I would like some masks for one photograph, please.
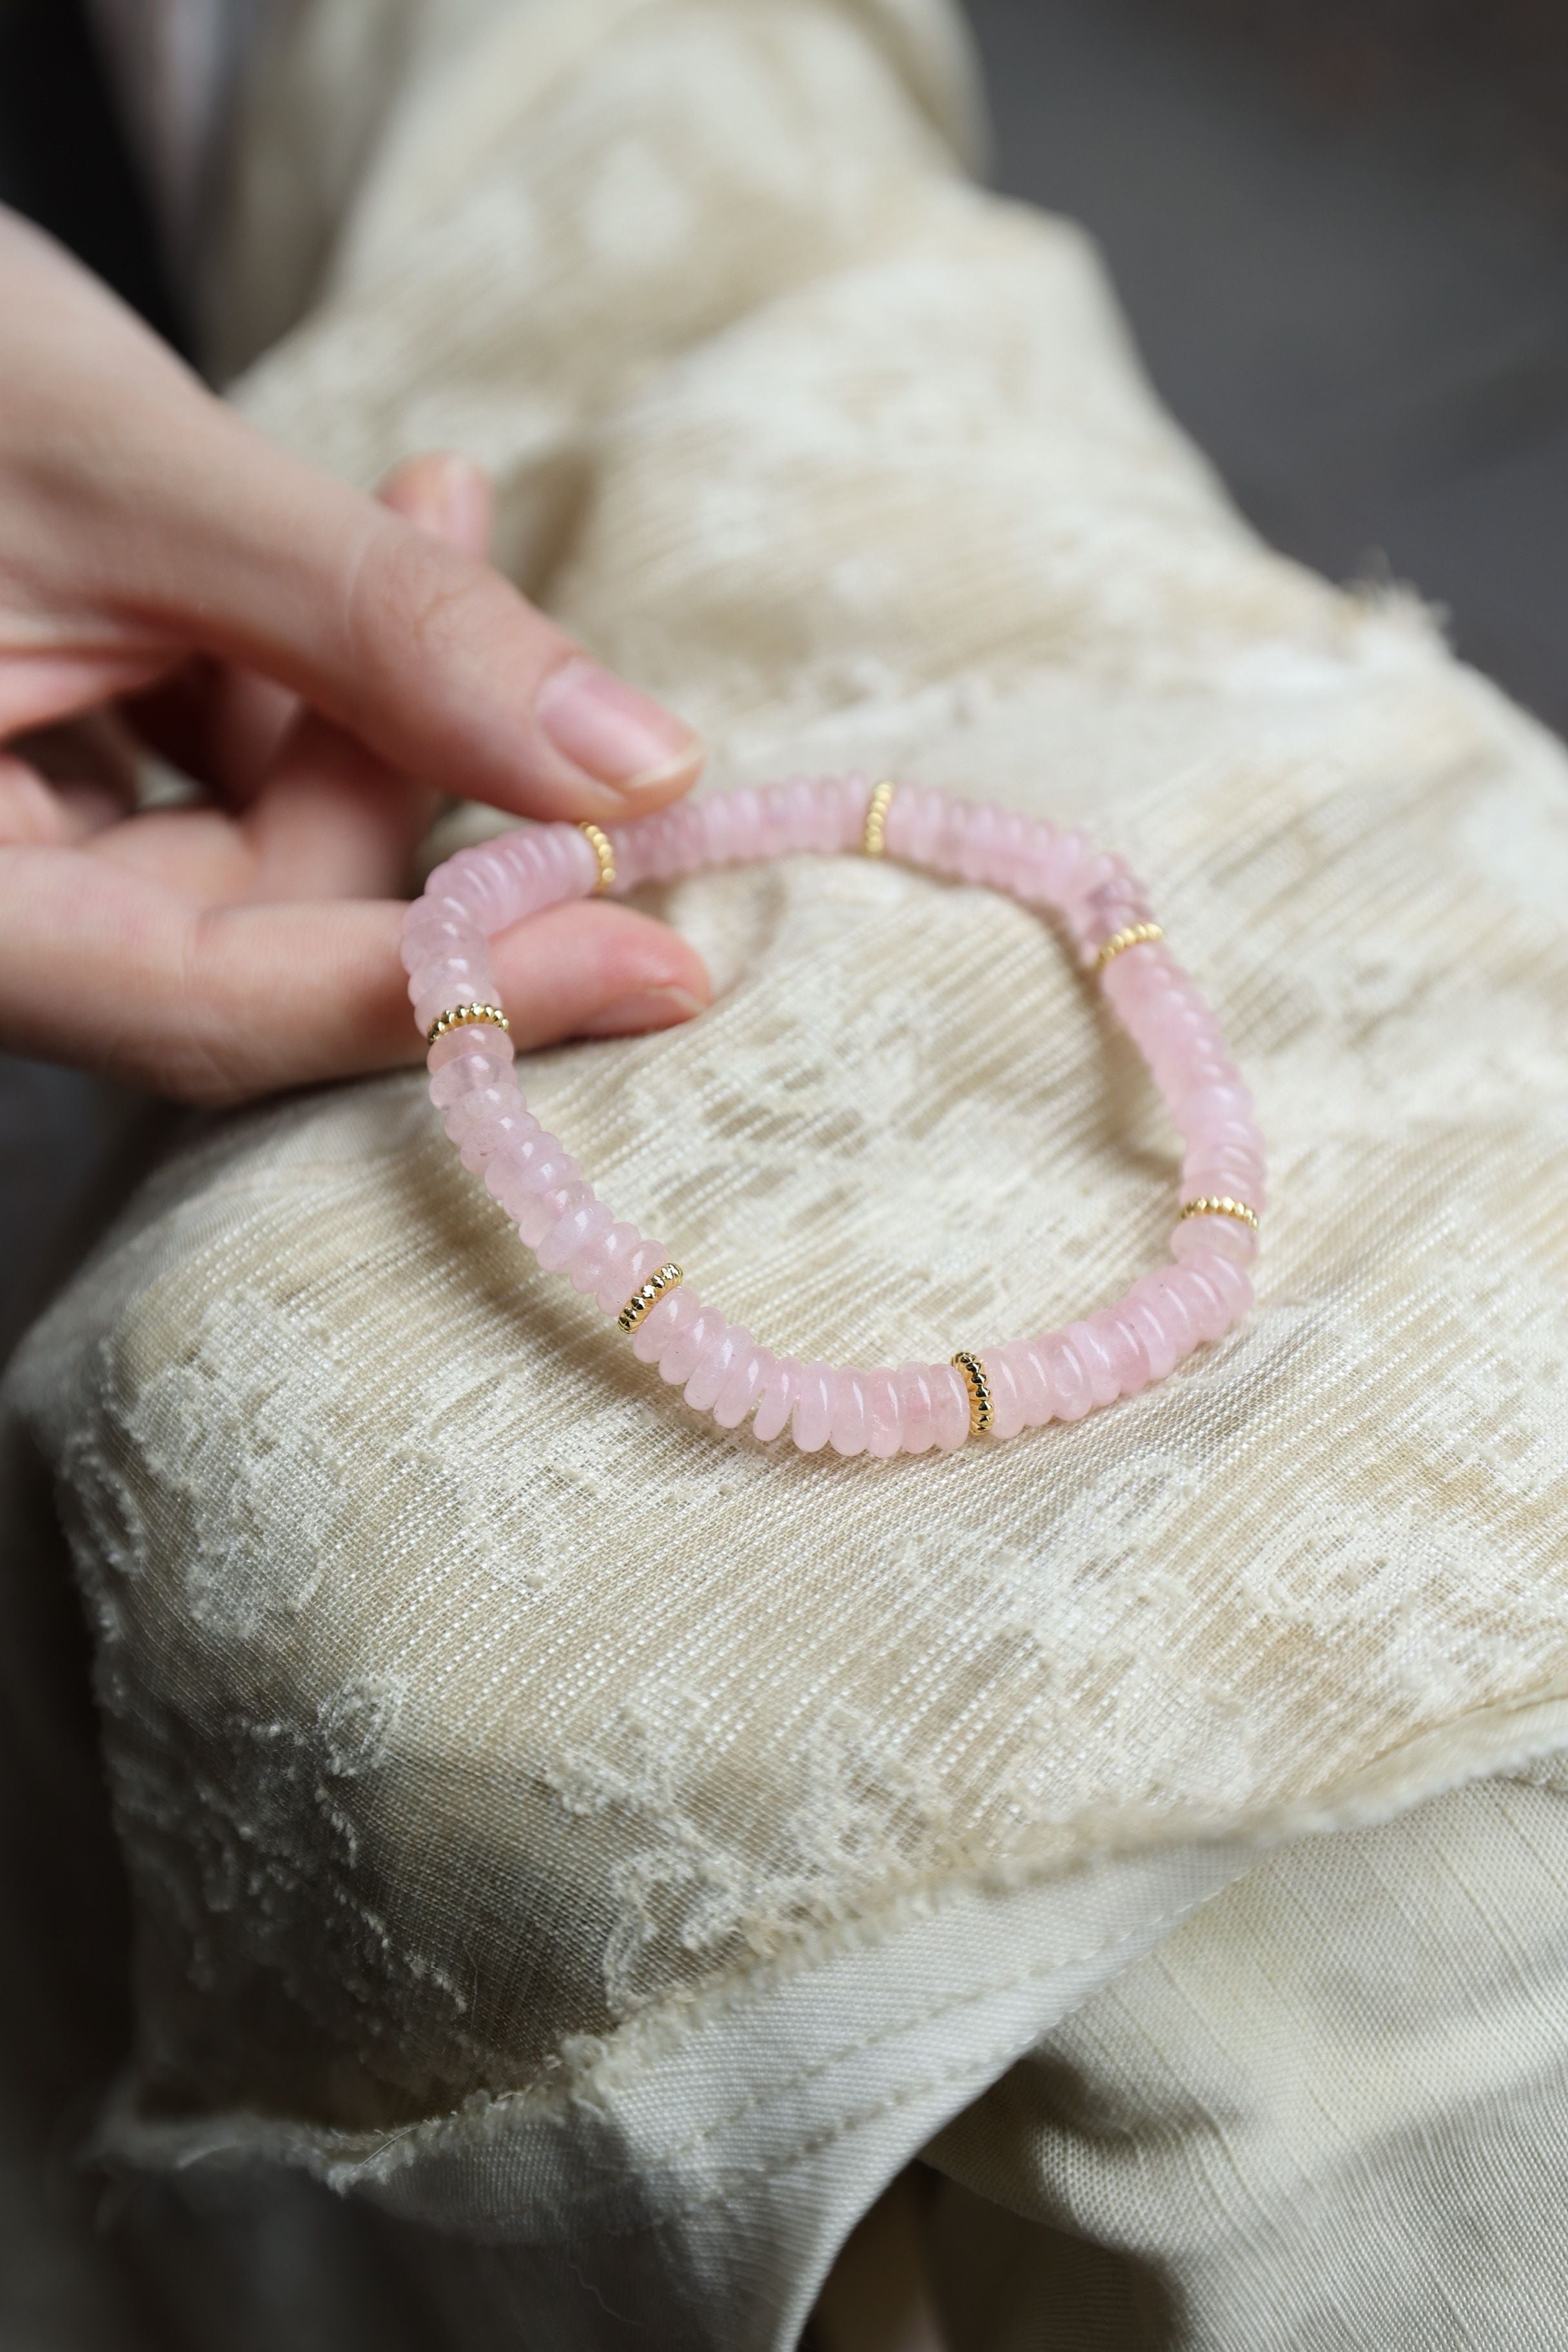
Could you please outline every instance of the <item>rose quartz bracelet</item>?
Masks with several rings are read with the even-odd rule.
[[[1166,948],[1140,887],[1120,857],[1094,851],[1081,833],[924,789],[849,777],[716,793],[605,831],[591,824],[530,824],[457,855],[436,870],[405,921],[404,954],[417,1024],[429,1044],[430,1093],[454,1141],[547,1268],[563,1272],[631,1337],[634,1352],[727,1428],[754,1411],[754,1434],[769,1441],[789,1427],[797,1447],[882,1456],[957,1446],[983,1431],[1005,1437],[1054,1419],[1069,1422],[1161,1378],[1200,1342],[1216,1340],[1247,1312],[1263,1192],[1263,1151],[1250,1101],[1217,1024]],[[1184,1139],[1183,1196],[1168,1264],[1137,1282],[1123,1298],[1055,1334],[956,1353],[949,1362],[858,1370],[778,1357],[693,1294],[672,1258],[601,1203],[563,1147],[525,1108],[488,957],[488,937],[555,902],[721,865],[794,854],[849,852],[894,856],[939,875],[987,885],[1057,914],[1150,1067]]]

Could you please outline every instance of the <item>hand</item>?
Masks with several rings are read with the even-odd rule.
[[[442,792],[534,817],[611,821],[663,805],[690,786],[701,752],[689,729],[596,666],[482,561],[489,526],[489,486],[463,460],[433,456],[399,468],[375,501],[286,457],[210,394],[128,311],[47,239],[0,209],[0,312],[6,340],[0,394],[0,1046],[89,1066],[186,1100],[210,1103],[399,1064],[418,1055],[397,949],[411,855]],[[497,940],[492,953],[518,1045],[666,1025],[698,1010],[710,992],[700,960],[674,933],[625,908],[594,901],[551,910]],[[165,750],[211,796],[204,804],[135,813],[131,798],[135,738]]]

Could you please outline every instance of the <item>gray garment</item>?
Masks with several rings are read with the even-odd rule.
[[[89,0],[90,14],[115,86],[133,149],[150,187],[168,268],[187,292],[198,270],[200,252],[211,235],[224,140],[247,63],[278,0]]]

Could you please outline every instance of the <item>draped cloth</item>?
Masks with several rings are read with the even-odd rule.
[[[786,2348],[854,2218],[917,2150],[940,2172],[930,2252],[956,2348],[1549,2344],[1568,2284],[1551,2190],[1562,2188],[1568,1545],[1568,763],[1559,744],[1453,659],[1413,598],[1337,591],[1263,548],[1149,392],[1085,237],[971,184],[977,110],[958,31],[934,0],[325,0],[280,19],[246,97],[206,331],[248,415],[309,457],[367,483],[413,448],[461,446],[497,476],[505,565],[602,656],[692,719],[714,748],[706,790],[791,772],[901,773],[1078,824],[1129,857],[1236,1044],[1273,1158],[1256,1312],[1162,1384],[1082,1423],[932,1459],[806,1457],[690,1413],[569,1287],[542,1276],[446,1143],[416,1075],[275,1102],[205,1133],[157,1173],[23,1351],[7,1385],[16,1598],[49,1573],[56,1517],[88,1605],[114,1830],[135,1916],[134,2053],[97,2142],[119,2167],[321,2201],[408,2282],[422,2344]],[[1174,1145],[1143,1076],[1050,934],[1016,904],[868,861],[798,859],[648,894],[709,957],[719,998],[689,1029],[533,1055],[524,1089],[608,1197],[770,1345],[854,1362],[925,1359],[1071,1320],[1159,1256],[1173,1209]],[[38,1700],[26,1717],[35,1789],[65,1732]],[[56,1916],[69,1912],[70,1853],[49,1854]],[[373,2308],[346,2257],[335,2309]]]

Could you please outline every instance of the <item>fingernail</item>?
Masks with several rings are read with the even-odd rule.
[[[563,755],[593,778],[631,794],[662,784],[694,762],[699,740],[692,731],[661,706],[584,656],[575,656],[546,680],[537,700],[536,714],[542,731]]]
[[[579,1034],[587,1036],[607,1036],[637,1033],[679,1024],[707,1009],[705,1002],[689,991],[674,983],[634,992],[601,1008],[583,1024]]]

